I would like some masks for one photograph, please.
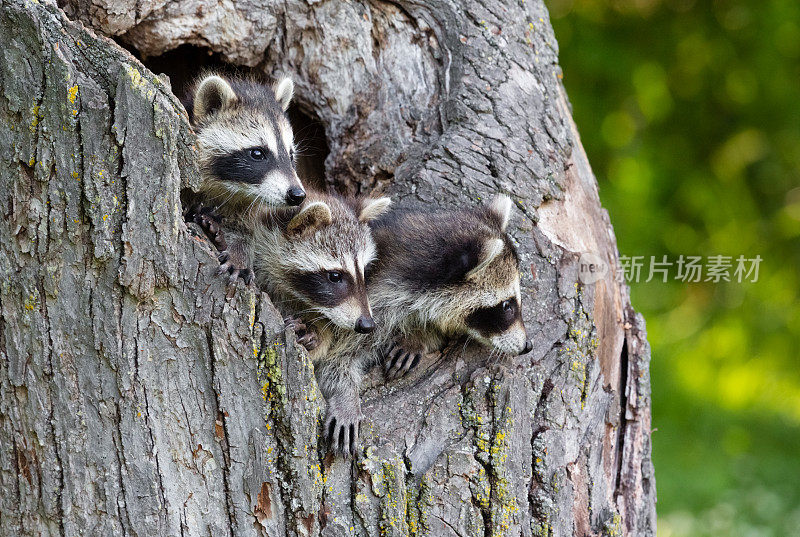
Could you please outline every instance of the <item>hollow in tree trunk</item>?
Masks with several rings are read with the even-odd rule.
[[[627,287],[614,279],[619,265],[613,232],[569,111],[557,62],[556,43],[542,1],[431,1],[211,2],[67,1],[62,11],[48,0],[3,0],[0,16],[0,457],[0,535],[213,535],[218,536],[465,535],[654,535],[655,485],[650,457],[649,352],[642,319],[631,309]],[[523,260],[523,307],[534,352],[508,360],[488,360],[487,350],[462,345],[420,366],[401,382],[386,383],[373,371],[363,396],[362,449],[354,461],[326,456],[317,434],[324,407],[309,361],[266,296],[240,283],[230,289],[215,275],[217,261],[201,232],[183,223],[180,193],[199,185],[193,134],[167,80],[143,66],[171,65],[174,91],[203,66],[198,58],[240,66],[267,78],[289,72],[297,84],[297,117],[322,125],[313,145],[326,154],[307,157],[310,183],[344,191],[389,193],[400,207],[468,207],[501,190],[517,202],[511,230]],[[590,258],[607,272],[581,276]]]

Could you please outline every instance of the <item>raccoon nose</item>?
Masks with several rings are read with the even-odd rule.
[[[306,196],[305,192],[302,188],[298,187],[291,187],[287,192],[286,197],[286,201],[288,205],[292,206],[296,206],[301,204],[304,200]]]
[[[356,332],[364,334],[372,332],[376,326],[374,321],[371,317],[367,316],[360,316],[357,320],[354,328]]]
[[[523,355],[529,353],[532,349],[532,343],[530,340],[526,340],[524,347],[520,355]]]

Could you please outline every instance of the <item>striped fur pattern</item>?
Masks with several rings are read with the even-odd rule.
[[[383,355],[389,378],[402,375],[416,365],[424,354],[441,349],[449,338],[465,336],[492,349],[493,353],[511,355],[528,352],[530,348],[521,314],[520,278],[517,252],[506,232],[511,210],[511,200],[500,195],[489,204],[475,209],[443,212],[395,212],[376,220],[371,226],[379,255],[368,271],[368,298],[373,307],[377,327],[375,333],[368,336],[351,333],[338,335],[327,349],[317,374],[324,395],[337,403],[329,407],[325,431],[334,450],[344,453],[354,453],[357,443],[360,412],[359,390],[364,370],[369,364],[364,361]]]
[[[352,332],[356,330],[368,331],[375,327],[365,285],[365,267],[375,260],[376,249],[368,224],[369,219],[376,217],[391,204],[389,198],[345,198],[335,195],[309,191],[308,199],[301,208],[274,209],[267,212],[254,228],[249,255],[253,262],[257,281],[285,313],[302,316],[318,335],[319,346],[312,353],[312,360],[325,354],[335,334]]]
[[[467,336],[501,354],[514,355],[523,352],[528,344],[521,312],[520,278],[517,251],[506,232],[512,202],[507,197],[499,196],[489,204],[476,209],[444,212],[397,212],[389,214],[372,224],[373,234],[378,250],[378,257],[368,273],[368,294],[379,328],[370,338],[372,348],[384,349],[399,339],[411,340],[428,351],[439,350],[449,338]],[[361,347],[366,341],[340,341],[340,346],[347,351]]]
[[[229,78],[216,74],[208,74],[198,80],[185,103],[197,133],[199,160],[203,180],[200,191],[204,204],[216,207],[220,216],[238,219],[257,214],[265,207],[300,205],[305,197],[305,192],[295,170],[295,150],[292,128],[285,113],[292,99],[293,83],[289,78],[280,79],[272,88],[251,80]]]

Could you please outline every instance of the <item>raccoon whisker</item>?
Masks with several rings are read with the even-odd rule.
[[[321,314],[317,316],[309,319],[308,318],[307,323],[312,323],[326,319],[326,316]]]
[[[254,209],[258,215],[261,213],[265,207],[265,203],[263,198],[259,197],[260,198],[256,198],[255,203],[252,210]]]
[[[257,215],[255,216],[263,215],[265,214],[268,208],[266,201],[262,198],[260,198],[259,206],[258,208]]]
[[[220,207],[226,202],[234,195],[233,192],[228,192],[226,191],[227,196],[226,200],[222,204],[216,203],[217,200],[225,194],[220,194],[208,195],[207,197],[211,203],[217,207]]]
[[[313,127],[321,128],[321,123],[313,121],[302,128],[298,131],[294,133],[294,137],[297,138],[307,131]],[[306,137],[299,141],[302,142],[306,141],[310,137]]]
[[[300,310],[295,314],[298,315],[302,315],[307,313],[316,312],[318,311],[316,309],[312,307],[313,308],[302,309],[304,310]],[[295,302],[300,302],[297,300],[295,300]]]
[[[325,313],[317,307],[313,305],[307,308],[302,309],[294,313],[294,315],[299,317],[307,313],[315,313],[319,315],[319,316],[313,319],[302,319],[307,321],[312,322],[326,317]],[[283,302],[298,302],[303,303],[303,301],[296,299],[288,299]]]
[[[315,312],[313,313],[319,313],[316,309],[312,307],[313,308],[309,308],[293,312],[293,315],[297,317],[301,317],[301,319],[304,314]],[[295,300],[292,302],[299,302],[299,300]]]
[[[300,318],[304,321],[310,322],[312,316],[316,316],[321,313],[314,308],[305,308],[307,309],[296,310],[292,311],[292,315]]]
[[[313,145],[311,143],[307,143],[307,140],[304,139],[299,141],[295,142],[294,147],[295,153],[298,153],[307,149]]]
[[[467,346],[469,345],[470,339],[471,338],[465,338],[464,344],[462,348],[461,355],[463,356],[466,352]]]
[[[227,196],[222,203],[216,204],[215,204],[218,210],[221,209],[226,204],[234,197],[235,193],[236,192],[230,191],[229,191]],[[222,196],[222,194],[219,195],[211,197],[211,200],[214,201]]]
[[[262,198],[260,196],[253,199],[247,208],[244,212],[246,216],[247,219],[250,219],[251,215],[251,211],[253,207],[254,207],[256,203],[260,203]]]
[[[495,348],[493,347],[492,347],[487,357],[486,358],[486,363],[488,364],[492,364],[494,359],[495,352]]]
[[[312,144],[304,145],[306,144],[298,144],[295,148],[295,154],[303,156],[318,156],[322,154],[320,151],[316,150]]]
[[[312,141],[312,136],[302,136],[306,131],[312,127],[317,126],[312,124],[311,125],[307,125],[298,131],[294,133],[294,150],[296,154],[299,146],[312,147],[313,145]]]

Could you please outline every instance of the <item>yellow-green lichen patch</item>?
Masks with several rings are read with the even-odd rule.
[[[470,490],[474,503],[481,511],[483,518],[487,522],[492,536],[507,535],[512,527],[519,510],[519,506],[511,489],[509,471],[506,464],[508,460],[513,429],[513,412],[506,402],[508,394],[502,382],[490,376],[486,376],[467,388],[460,407],[462,423],[473,428],[474,459],[479,463],[478,470],[470,475]],[[482,417],[475,408],[476,402],[488,400],[488,408],[485,409],[494,420]]]
[[[155,90],[148,80],[144,78],[141,72],[138,69],[126,63],[124,67],[131,83],[131,87],[137,90],[150,101],[155,95]]]
[[[509,406],[502,409],[497,429],[494,435],[490,452],[492,495],[491,509],[492,521],[492,537],[500,537],[508,534],[515,517],[519,510],[515,496],[510,490],[510,485],[508,477],[509,471],[506,465],[510,449],[510,439],[513,428],[513,414]],[[497,393],[497,390],[493,390],[493,395]]]
[[[553,534],[553,530],[552,525],[546,522],[541,523],[535,523],[532,525],[533,537],[551,537]]]
[[[38,309],[40,304],[39,298],[38,291],[35,291],[29,295],[26,299],[24,303],[24,308],[29,311],[34,311]]]
[[[374,448],[370,447],[366,451],[366,457],[359,462],[359,466],[370,474],[373,494],[380,500],[380,515],[379,528],[382,536],[404,536],[409,535],[408,520],[408,497],[404,478],[405,468],[403,462],[396,458],[382,459]]]
[[[420,480],[418,485],[414,485],[414,479],[410,474],[406,482],[406,487],[408,499],[407,506],[407,522],[410,536],[415,537],[419,536],[430,535],[431,530],[428,524],[427,515],[433,505],[433,499],[429,476],[425,473]]]
[[[604,537],[622,537],[623,533],[622,528],[622,521],[621,517],[618,513],[614,513],[611,517],[605,524],[603,528],[602,535]]]
[[[125,68],[134,87],[139,88],[143,86],[142,77],[141,72],[137,69],[130,65],[126,64]]]
[[[476,505],[483,511],[488,512],[491,506],[491,486],[485,468],[480,465],[476,473],[470,475],[470,490]]]
[[[42,118],[40,107],[38,103],[34,102],[31,111],[32,119],[29,125],[29,129],[31,133],[36,133],[39,123]],[[31,162],[30,166],[34,166]],[[34,161],[33,157],[31,160]]]
[[[592,379],[592,370],[599,342],[596,333],[596,328],[592,322],[589,314],[584,310],[580,301],[581,290],[579,289],[577,304],[571,315],[566,341],[559,351],[560,358],[569,368],[570,376],[578,390],[568,389],[570,396],[578,396],[575,402],[579,405],[580,410],[584,410]]]
[[[280,343],[274,341],[273,346],[266,346],[260,356],[258,368],[258,375],[262,388],[262,395],[266,403],[272,404],[276,395],[282,402],[286,395],[286,391],[282,378],[282,372],[278,360],[278,354],[276,348]]]
[[[476,448],[476,458],[483,464],[487,463],[491,436],[490,424],[476,411],[473,400],[474,394],[479,390],[474,386],[469,386],[466,391],[463,399],[459,404],[461,422],[464,429],[473,429],[473,442]],[[489,377],[485,377],[484,382],[490,382]],[[476,395],[478,398],[482,397],[481,393]]]

